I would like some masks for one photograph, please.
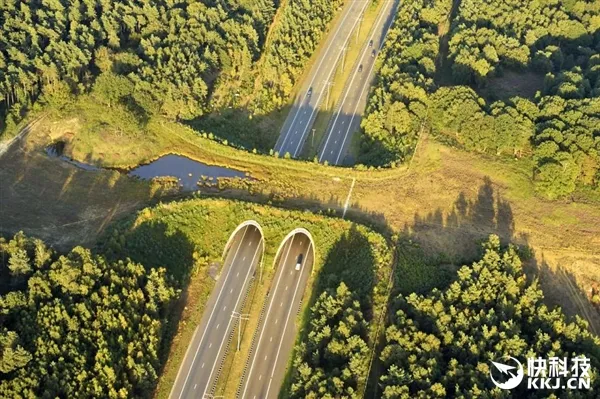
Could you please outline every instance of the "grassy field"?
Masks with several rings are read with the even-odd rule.
[[[540,276],[544,285],[552,290],[546,296],[585,315],[582,304],[566,286],[554,287],[553,276],[559,268],[570,274],[574,285],[585,296],[591,284],[600,281],[600,208],[597,203],[581,203],[569,201],[546,201],[535,196],[528,161],[486,158],[445,146],[425,136],[420,145],[410,169],[405,166],[396,169],[360,171],[250,154],[203,138],[189,128],[165,121],[150,121],[145,129],[132,136],[107,128],[101,136],[87,132],[86,112],[57,119],[47,117],[33,131],[21,153],[6,154],[0,161],[0,183],[9,189],[3,191],[2,231],[8,233],[21,229],[52,242],[68,245],[84,240],[90,241],[113,218],[145,204],[159,193],[143,182],[136,182],[112,172],[98,173],[81,171],[42,155],[41,146],[60,137],[70,141],[65,151],[78,160],[91,161],[103,166],[129,168],[168,153],[177,153],[215,165],[232,167],[249,172],[255,180],[246,182],[240,187],[226,187],[217,193],[206,191],[206,195],[237,197],[294,208],[300,207],[327,212],[341,212],[353,177],[357,180],[346,217],[372,225],[381,230],[408,234],[429,253],[451,263],[472,259],[476,255],[477,242],[491,233],[532,248],[537,262],[531,273]],[[119,189],[113,190],[116,181]]]
[[[317,249],[312,272],[304,296],[303,305],[306,310],[322,290],[325,280],[330,281],[332,273],[354,290],[365,287],[372,304],[373,319],[370,344],[374,345],[376,333],[388,300],[387,286],[391,272],[391,253],[384,237],[363,226],[351,222],[298,211],[292,211],[236,201],[208,199],[193,199],[144,209],[135,216],[118,223],[101,238],[100,250],[114,257],[128,257],[147,266],[165,266],[170,274],[186,288],[180,308],[182,313],[172,321],[179,322],[155,396],[159,398],[167,398],[193,334],[201,319],[205,304],[214,285],[208,269],[221,261],[222,251],[231,232],[244,220],[256,220],[263,228],[265,241],[264,274],[262,281],[254,280],[254,286],[246,302],[246,311],[252,316],[246,325],[240,352],[234,353],[235,347],[231,347],[226,366],[218,394],[233,397],[250,349],[250,344],[275,271],[273,267],[277,248],[287,234],[296,227],[303,227],[310,231]],[[301,312],[298,321],[299,330],[303,329],[307,320]],[[365,251],[371,254],[365,263],[360,256]],[[330,256],[340,251],[347,257]]]

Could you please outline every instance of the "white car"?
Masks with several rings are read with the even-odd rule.
[[[297,259],[297,264],[296,262],[295,270],[297,270],[297,271],[301,269],[303,258],[303,254],[300,254]]]

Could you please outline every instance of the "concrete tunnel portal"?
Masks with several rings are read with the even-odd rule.
[[[302,261],[306,264],[301,266],[309,265],[312,274],[313,265],[316,258],[316,252],[314,240],[310,232],[304,228],[296,228],[286,235],[286,236],[281,242],[277,250],[272,267],[276,268],[279,263],[283,260],[284,264],[286,260],[285,257],[289,257],[292,247],[293,246],[301,249],[296,249],[296,252],[302,253],[303,257]]]
[[[230,235],[222,253],[222,259],[225,260],[227,255],[233,244],[239,240],[243,240],[248,232],[256,234],[257,231],[260,236],[260,239],[263,244],[262,246],[261,263],[264,256],[264,250],[265,246],[264,239],[264,233],[262,228],[258,222],[254,220],[246,220],[238,225]]]

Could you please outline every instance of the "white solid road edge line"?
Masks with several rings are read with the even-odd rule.
[[[191,363],[189,367],[187,375],[181,388],[180,394],[178,396],[179,399],[183,396],[188,380],[197,357],[202,343],[208,329],[211,320],[217,307],[217,305],[225,287],[230,274],[234,263],[246,233],[248,231],[248,227],[246,227],[233,258],[220,291],[214,304],[213,308],[211,312],[203,333]],[[174,391],[177,384],[177,379],[176,379],[172,389],[170,397],[172,397]],[[181,366],[182,368],[185,363],[185,356]],[[178,377],[181,370],[181,367],[178,373]],[[186,353],[187,356],[187,350]]]
[[[340,152],[337,157],[335,163],[337,164],[342,153],[344,145],[346,141],[354,119],[356,115],[357,110],[363,95],[366,85],[370,84],[370,80],[366,79],[362,89],[360,92],[359,98],[357,102],[350,121],[346,132],[340,148]],[[380,52],[383,47],[387,33],[391,27],[393,19],[392,22],[386,31],[382,41],[380,44],[378,52]],[[375,66],[375,61],[374,61],[369,71],[369,75],[370,77]],[[395,0],[395,2],[399,2],[399,0]]]
[[[283,270],[288,257],[290,252],[293,245],[293,241],[296,235],[294,234],[291,241],[282,266],[279,275],[276,285],[273,292],[266,315],[255,351],[253,355],[252,360],[249,371],[246,377],[246,382],[244,386],[244,390],[242,394],[242,399],[243,399],[246,393],[248,387],[248,383],[252,374],[253,369],[257,354],[259,353],[259,350],[262,339],[269,316],[276,294],[281,278],[285,272]]]
[[[356,77],[359,74],[357,70],[355,70],[347,90],[345,94],[339,109],[335,117],[331,128],[328,134],[325,144],[323,148],[322,153],[319,158],[319,162],[321,162],[322,158],[326,152],[327,146],[333,132],[338,119],[342,111],[343,105],[351,90],[351,88]],[[368,39],[369,40],[373,40],[377,31],[376,27],[380,22],[382,18],[385,14],[386,6],[388,4],[384,4],[374,26],[375,28]],[[359,59],[362,64],[364,59],[369,47],[367,42]],[[386,3],[392,2],[394,0],[388,0]],[[375,65],[375,59],[372,64]],[[359,98],[359,99],[363,96],[360,96]],[[372,68],[369,70],[372,71]]]
[[[315,107],[311,109],[311,113],[308,119],[308,122],[302,131],[300,139],[295,151],[294,152],[293,157],[296,157],[300,146],[304,142],[304,137],[309,127],[310,122],[317,108],[320,103],[323,93],[322,91],[317,99],[317,102]],[[330,80],[331,76],[335,71],[335,66],[337,65],[339,57],[342,55],[343,50],[340,47],[340,52],[339,52],[335,62],[332,67],[327,77],[326,81]],[[356,25],[359,21],[360,18],[357,18],[354,22],[349,32],[348,36],[344,39],[342,48],[344,47],[348,41],[354,30]],[[359,14],[359,16],[363,14],[366,7],[370,2],[365,1],[364,5]]]
[[[257,246],[246,276],[237,299],[233,309],[235,312],[238,306],[241,297],[246,293],[244,288],[248,282],[248,278],[253,268],[252,266],[255,262],[256,256],[263,240],[262,241],[262,237]],[[207,382],[207,384],[203,393],[202,398],[206,396],[207,391],[211,385],[211,380],[214,370],[216,366],[219,361],[220,354],[227,337],[227,334],[224,334],[212,367]],[[226,330],[225,328],[226,333],[229,329],[234,318],[229,317],[229,321]]]
[[[283,150],[289,134],[302,107],[302,101],[305,97],[300,94],[297,98],[300,98],[299,106],[286,133],[284,135],[284,139],[280,147],[279,152]],[[344,22],[349,15],[353,5],[349,5],[346,10],[346,14],[343,18],[338,25],[338,27],[328,46],[325,50],[325,54],[327,54],[340,30],[344,26]],[[315,72],[312,79],[309,84],[311,88],[317,76],[322,64],[326,57],[324,56],[319,63]]]
[[[270,379],[265,396],[265,399],[268,399],[268,395],[272,382],[275,369],[277,366],[277,360],[278,360],[282,344],[285,337],[285,334],[294,302],[300,283],[303,280],[301,275],[297,283],[288,313],[277,351],[276,357],[271,371]],[[305,266],[312,243],[309,240],[309,245],[306,252],[307,255],[304,260],[304,265],[301,265],[303,274],[304,272]]]

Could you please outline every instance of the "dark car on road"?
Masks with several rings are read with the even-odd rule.
[[[371,54],[372,57],[375,57],[376,53],[376,50],[373,50]]]
[[[370,40],[369,45],[369,47],[373,47],[373,40]]]
[[[313,91],[312,87],[310,87],[307,92],[307,96],[311,96]]]
[[[358,72],[362,72],[363,70],[363,65],[361,64],[358,69]]]
[[[302,265],[303,258],[303,254],[300,254],[297,259],[297,264],[296,262],[295,270],[300,270],[300,269]]]

